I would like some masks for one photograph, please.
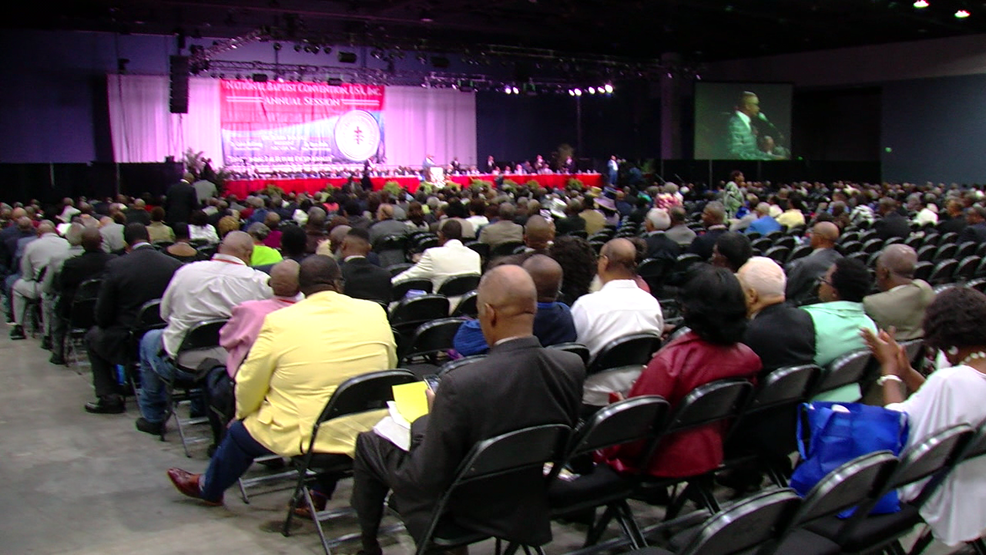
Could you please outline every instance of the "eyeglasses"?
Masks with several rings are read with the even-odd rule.
[[[829,286],[832,286],[832,282],[824,277],[823,275],[822,277],[818,278],[818,283],[821,284],[825,284]]]

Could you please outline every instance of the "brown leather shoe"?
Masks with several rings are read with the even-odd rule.
[[[218,501],[209,501],[202,498],[200,486],[201,474],[193,474],[178,468],[172,468],[167,471],[168,476],[178,491],[187,496],[203,501],[206,505],[213,506],[219,506],[223,505],[223,500],[222,496]]]
[[[327,503],[328,498],[320,493],[313,490],[309,490],[311,499],[317,513],[318,512],[324,511]],[[293,509],[294,514],[301,517],[310,518],[310,512],[307,504],[302,497],[297,503]]]

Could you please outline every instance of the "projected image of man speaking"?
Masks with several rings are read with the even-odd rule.
[[[745,91],[740,94],[735,110],[729,119],[727,133],[727,158],[747,160],[779,160],[789,158],[789,152],[784,146],[785,137],[767,118],[760,110],[759,98],[755,92]]]

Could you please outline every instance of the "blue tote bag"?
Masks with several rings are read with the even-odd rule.
[[[906,413],[857,403],[814,402],[802,404],[797,427],[797,444],[802,461],[794,471],[789,485],[802,496],[806,495],[822,478],[841,465],[857,457],[877,451],[888,450],[898,457],[907,441],[909,427]],[[896,489],[880,499],[870,514],[884,514],[898,512],[900,507]],[[839,514],[842,519],[852,515],[853,508]]]

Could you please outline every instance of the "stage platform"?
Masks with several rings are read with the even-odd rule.
[[[297,179],[272,179],[228,180],[225,184],[226,193],[236,195],[241,198],[270,184],[277,186],[287,192],[299,192],[312,193],[320,191],[329,186],[341,187],[347,182],[348,178],[299,178]],[[507,175],[501,176],[506,180],[511,180],[523,185],[533,180],[546,188],[564,188],[570,178],[577,178],[587,187],[603,187],[604,181],[601,173],[585,174]],[[381,190],[388,181],[394,181],[413,194],[417,191],[421,181],[419,177],[371,177],[373,190]],[[500,176],[488,175],[455,175],[447,178],[461,186],[467,186],[475,179],[493,182]]]

